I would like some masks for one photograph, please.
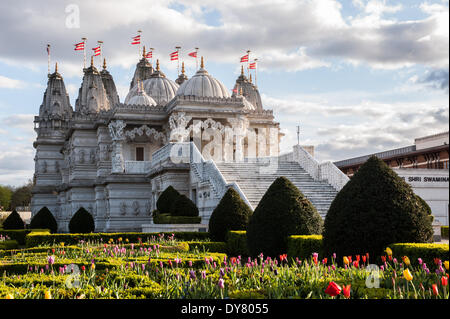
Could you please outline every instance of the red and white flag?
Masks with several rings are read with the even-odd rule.
[[[195,51],[187,54],[192,57],[197,58],[197,52]]]
[[[249,54],[245,55],[240,58],[240,62],[242,63],[243,62],[248,62],[249,60],[249,56],[247,55]]]
[[[250,63],[248,68],[251,69],[256,69],[256,62],[252,62],[254,63]]]
[[[138,44],[140,44],[141,37],[142,36],[138,35],[134,37],[133,36],[131,44],[133,45]]]
[[[149,59],[147,58],[152,58],[152,51],[150,51],[146,53],[145,58],[146,58]]]
[[[85,43],[83,42],[79,43],[78,43],[74,45],[75,47],[74,51],[75,50],[84,50]]]
[[[93,51],[94,49],[94,56],[99,56],[101,53],[101,47],[99,46],[95,48],[92,48]]]
[[[178,60],[178,51],[174,51],[176,52],[172,52],[170,55],[171,61]]]

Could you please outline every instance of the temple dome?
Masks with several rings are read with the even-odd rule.
[[[243,67],[241,67],[241,75],[237,79],[233,91],[234,92],[232,96],[237,96],[240,91],[242,91],[241,95],[245,97],[247,101],[251,103],[255,108],[257,110],[263,110],[260,94],[256,86],[252,83],[251,78],[251,74],[249,80],[244,74]]]
[[[153,98],[147,95],[143,88],[143,83],[139,81],[138,80],[137,87],[138,85],[138,90],[136,94],[130,98],[127,104],[132,105],[139,105],[152,106],[156,106],[157,104]]]
[[[150,77],[143,82],[143,88],[146,94],[150,97],[155,101],[157,105],[164,105],[173,99],[179,87],[176,83],[167,78],[159,69],[159,61],[157,61],[157,67]],[[129,104],[131,99],[138,93],[138,85],[135,85],[129,92],[125,100],[124,104]]]
[[[190,79],[182,83],[176,94],[178,96],[187,96],[208,97],[227,98],[231,96],[224,84],[210,75],[204,68],[203,61],[203,56],[202,58],[201,67],[194,76]]]

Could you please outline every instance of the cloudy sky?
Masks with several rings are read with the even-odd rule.
[[[182,58],[186,62],[188,77],[195,72],[195,60],[186,54],[197,46],[205,58],[207,70],[231,89],[240,71],[239,58],[250,48],[251,58],[259,58],[257,82],[265,108],[272,109],[285,134],[282,144],[283,152],[289,151],[296,142],[296,126],[301,125],[301,143],[315,146],[318,161],[339,160],[413,144],[415,138],[448,130],[449,110],[449,0],[410,0],[404,1],[382,0],[241,0],[219,1],[208,0],[148,1],[141,0],[63,1],[1,0],[0,5],[0,132],[0,184],[20,185],[32,177],[34,169],[33,116],[38,113],[47,81],[47,62],[46,45],[50,42],[52,65],[57,61],[59,71],[63,76],[73,106],[82,80],[82,54],[72,48],[83,36],[88,38],[88,51],[100,40],[104,41],[103,53],[118,88],[121,101],[125,98],[138,58],[137,47],[129,44],[138,29],[142,30],[143,45],[156,48],[153,55],[161,60],[161,68],[170,79],[177,77],[176,62],[169,62],[169,54],[177,45],[181,46]],[[94,62],[100,66],[100,59]]]

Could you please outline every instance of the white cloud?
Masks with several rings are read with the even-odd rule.
[[[25,83],[23,81],[10,78],[0,75],[0,88],[15,89],[20,89],[24,87],[25,87]]]

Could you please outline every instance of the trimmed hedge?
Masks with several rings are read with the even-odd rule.
[[[172,186],[168,186],[160,195],[158,199],[156,204],[158,212],[162,214],[170,214],[172,209],[172,206],[176,201],[180,195],[180,193],[175,189]]]
[[[32,232],[26,236],[26,247],[33,247],[41,245],[51,245],[55,243],[59,243],[64,242],[65,245],[74,245],[78,244],[80,240],[89,241],[102,241],[105,243],[112,239],[116,242],[120,237],[125,243],[127,239],[131,243],[138,243],[139,239],[144,242],[153,238],[159,238],[159,234],[164,234],[166,238],[173,234],[177,240],[185,241],[204,240],[209,238],[209,233],[205,232],[182,232],[142,233],[134,232],[124,233],[99,233],[77,234],[65,234],[67,233],[51,234],[48,232]]]
[[[82,207],[74,214],[69,223],[69,229],[70,233],[90,233],[94,231],[95,229],[95,224],[94,220],[92,216],[87,210]]]
[[[447,239],[449,239],[449,226],[441,226],[441,237]]]
[[[197,207],[192,200],[191,200],[185,195],[180,195],[176,201],[173,204],[171,208],[171,215],[174,216],[185,216],[196,217],[199,215],[199,211]]]
[[[201,217],[199,216],[172,216],[168,214],[157,214],[153,219],[154,224],[200,224],[201,222]]]
[[[4,236],[6,235],[12,239],[17,241],[19,245],[25,245],[26,241],[26,237],[29,233],[34,232],[44,232],[48,233],[50,231],[47,229],[33,229],[31,230],[27,229],[23,229],[25,230],[0,230],[0,234]]]
[[[229,231],[227,237],[227,244],[228,254],[231,256],[249,256],[249,252],[247,246],[247,244],[246,231]]]
[[[428,267],[434,266],[434,258],[438,258],[442,260],[442,261],[449,260],[449,244],[439,244],[417,243],[396,243],[388,246],[393,251],[393,256],[400,260],[404,256],[408,256],[412,263],[417,263],[418,258],[420,258],[426,263]]]
[[[253,213],[249,206],[244,202],[236,190],[229,188],[224,195],[217,206],[212,213],[209,222],[209,229],[211,240],[220,241],[225,241],[228,231],[233,230],[246,230],[249,222],[250,217]]]
[[[227,253],[228,251],[228,247],[227,243],[223,242],[215,242],[195,241],[188,241],[187,243],[189,246],[189,251],[191,252],[196,250],[196,249],[200,252],[206,251],[205,252],[223,253]]]
[[[9,250],[18,248],[18,242],[15,240],[6,240],[4,241],[0,241],[0,250]]]
[[[321,256],[325,258],[323,249],[322,236],[320,235],[293,235],[288,238],[288,249],[287,254],[289,258],[293,258],[297,257],[302,260],[306,259],[311,257],[313,253],[317,253]]]
[[[19,229],[23,229],[25,228],[25,224],[21,217],[16,210],[13,210],[3,222],[3,229],[8,230]]]
[[[32,219],[29,225],[30,230],[31,229],[49,229],[54,234],[57,230],[57,224],[56,220],[53,215],[47,207],[42,207],[38,212]]]

